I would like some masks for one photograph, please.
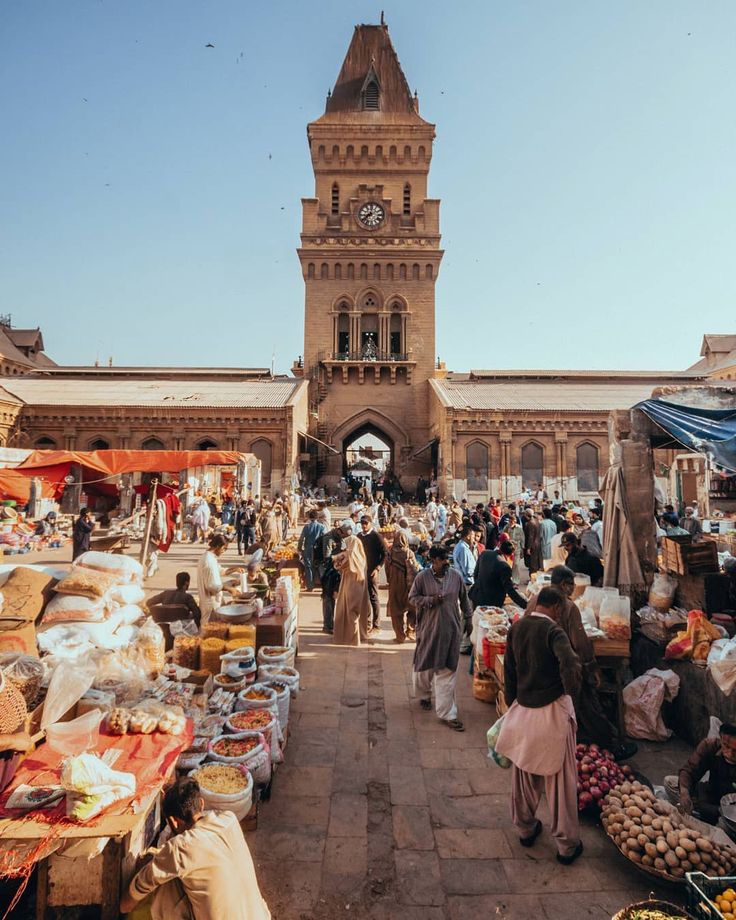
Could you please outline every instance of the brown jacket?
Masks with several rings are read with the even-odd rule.
[[[594,684],[596,675],[600,673],[600,668],[596,660],[591,639],[586,634],[583,626],[580,612],[578,606],[567,597],[565,607],[560,616],[558,624],[567,635],[573,649],[579,658],[583,671],[583,678],[586,683]],[[529,601],[526,611],[527,616],[536,609],[538,595]]]

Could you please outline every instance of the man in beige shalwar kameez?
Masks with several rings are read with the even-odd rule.
[[[205,811],[198,784],[191,778],[184,778],[169,789],[164,798],[163,811],[173,835],[131,881],[127,895],[120,902],[121,913],[130,913],[140,901],[152,894],[151,913],[152,920],[270,920],[271,914],[260,892],[251,855],[236,817],[232,812]]]
[[[582,853],[583,845],[580,839],[577,803],[576,724],[573,699],[579,691],[581,682],[581,666],[566,634],[557,622],[566,601],[557,588],[543,588],[539,595],[535,610],[514,623],[508,635],[505,659],[505,697],[509,706],[497,741],[496,750],[512,762],[512,786],[511,815],[523,846],[532,847],[543,826],[536,816],[542,793],[547,797],[559,862],[568,866]]]

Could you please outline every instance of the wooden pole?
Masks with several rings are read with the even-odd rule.
[[[155,505],[158,483],[158,479],[154,478],[151,482],[151,488],[149,494],[146,523],[140,555],[140,561],[143,568],[145,578],[146,565],[155,509]]]

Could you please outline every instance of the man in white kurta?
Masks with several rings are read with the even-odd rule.
[[[152,894],[151,913],[152,920],[270,920],[271,914],[260,892],[251,855],[236,816],[230,811],[205,811],[197,782],[190,778],[184,778],[167,792],[164,802],[164,813],[173,834],[131,881],[127,895],[121,901],[121,912],[130,912],[138,902]],[[184,806],[183,811],[171,806],[172,798]],[[195,797],[194,806],[189,800]]]
[[[223,585],[222,570],[218,560],[224,553],[227,547],[227,542],[221,534],[215,534],[210,539],[208,550],[203,553],[198,563],[197,574],[197,584],[201,614],[201,625],[204,626],[209,620],[213,612],[220,608],[223,602]]]
[[[504,664],[506,701],[510,708],[506,714],[497,740],[496,751],[512,761],[512,785],[511,816],[523,846],[531,847],[543,828],[536,815],[542,793],[547,797],[559,863],[569,865],[582,853],[577,808],[577,769],[575,751],[576,720],[572,696],[580,692],[581,666],[566,634],[556,622],[563,610],[564,598],[556,588],[543,588],[539,595],[535,611],[514,623],[509,632]]]

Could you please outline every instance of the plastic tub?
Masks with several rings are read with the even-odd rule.
[[[95,748],[99,741],[99,726],[104,714],[101,709],[93,709],[83,715],[69,722],[58,722],[50,725],[45,729],[46,735],[46,743],[54,750],[67,756],[73,756]]]

